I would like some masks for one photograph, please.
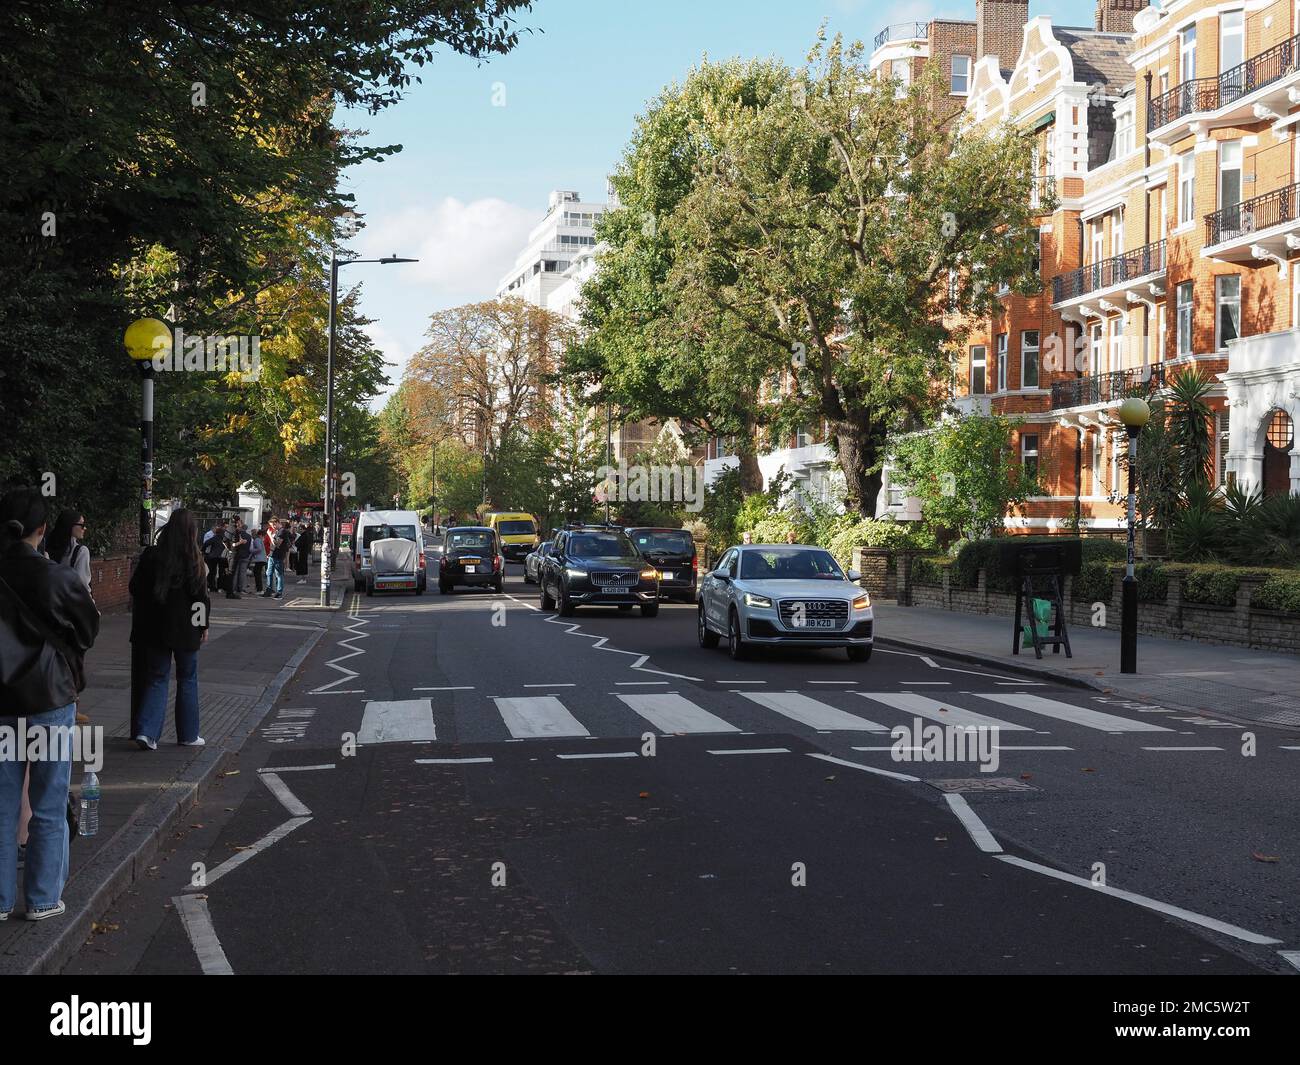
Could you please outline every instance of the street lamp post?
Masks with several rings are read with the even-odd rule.
[[[330,284],[327,329],[327,373],[325,471],[323,498],[322,533],[320,606],[330,606],[331,563],[330,558],[333,549],[334,527],[334,431],[333,412],[335,331],[338,273],[341,267],[357,263],[377,263],[384,264],[417,262],[417,259],[401,258],[394,255],[378,259],[338,259],[335,251],[331,248],[330,261]]]
[[[1136,503],[1135,499],[1137,442],[1140,433],[1150,416],[1150,408],[1142,398],[1133,397],[1123,401],[1117,413],[1128,434],[1127,560],[1125,576],[1122,585],[1121,650],[1121,673],[1132,674],[1137,673],[1137,584],[1135,574],[1135,531]]]
[[[606,462],[607,469],[612,466],[612,404],[607,403]],[[610,525],[610,492],[607,487],[605,495],[605,524]]]

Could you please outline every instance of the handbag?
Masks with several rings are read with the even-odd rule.
[[[12,588],[0,577],[0,589],[10,596],[21,608],[17,613],[17,617],[30,631],[49,644],[60,654],[73,678],[76,690],[79,694],[86,686],[83,659],[69,649],[63,639],[47,627],[44,622]]]

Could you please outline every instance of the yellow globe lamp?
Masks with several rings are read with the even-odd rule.
[[[127,352],[131,359],[137,362],[149,362],[159,355],[164,355],[172,349],[172,334],[170,328],[162,321],[152,318],[142,318],[131,323],[125,332],[124,341]]]

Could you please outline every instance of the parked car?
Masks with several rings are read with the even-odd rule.
[[[444,595],[452,593],[457,586],[490,587],[500,594],[504,585],[504,560],[496,532],[487,526],[463,526],[448,529],[444,537],[438,572],[439,590]]]
[[[540,545],[526,556],[524,560],[524,583],[537,583],[542,561],[551,553],[554,545],[553,541],[546,541]]]
[[[750,645],[845,647],[850,661],[868,662],[873,648],[873,613],[868,593],[856,583],[860,576],[854,569],[845,573],[828,551],[814,546],[784,545],[738,545],[725,552],[714,570],[706,574],[700,584],[697,621],[698,641],[701,648],[714,648],[724,636],[732,659],[744,658]]]
[[[696,598],[698,559],[695,542],[689,530],[665,527],[630,527],[625,530],[641,555],[660,572],[660,597],[693,603]]]
[[[358,512],[352,544],[352,565],[351,570],[355,591],[361,591],[367,588],[367,583],[372,571],[371,547],[378,539],[399,538],[410,541],[418,547],[421,543],[420,522],[418,516],[414,511],[394,510],[372,510]],[[417,590],[422,592],[427,583],[426,568],[423,551],[417,551]]]
[[[485,516],[484,524],[495,530],[499,538],[503,555],[511,561],[522,561],[526,555],[536,548],[540,542],[537,520],[533,515],[521,512],[490,512]]]
[[[558,531],[551,553],[541,563],[539,578],[541,608],[546,611],[555,610],[562,616],[571,616],[578,605],[615,606],[626,612],[638,605],[644,617],[655,617],[659,609],[659,588],[658,571],[646,563],[622,529],[608,526],[571,526]]]

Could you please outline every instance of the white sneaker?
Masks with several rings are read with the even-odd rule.
[[[12,911],[0,911],[0,921],[8,920],[11,912]]]
[[[157,750],[157,741],[142,734],[135,737],[135,741],[141,750]]]
[[[199,747],[204,746],[206,742],[204,738],[200,736],[191,741],[179,741],[180,745],[190,747]]]
[[[61,915],[67,910],[64,901],[60,900],[57,904],[51,907],[47,907],[33,910],[31,909],[27,910],[25,916],[28,921],[37,921]]]

